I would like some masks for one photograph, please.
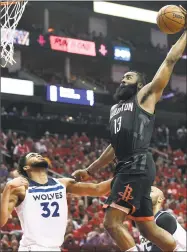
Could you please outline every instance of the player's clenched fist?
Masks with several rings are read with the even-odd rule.
[[[90,177],[87,171],[85,170],[76,170],[72,175],[76,180],[77,181],[86,181],[90,179]]]
[[[17,177],[19,178],[16,178],[8,182],[7,185],[9,187],[12,189],[19,187],[24,186],[27,188],[28,188],[28,184],[29,186],[27,179],[26,179],[22,177]]]

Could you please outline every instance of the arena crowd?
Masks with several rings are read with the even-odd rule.
[[[108,140],[96,137],[92,138],[83,132],[79,134],[75,132],[72,136],[53,134],[46,132],[38,140],[11,130],[10,130],[8,131],[1,131],[1,147],[3,155],[3,161],[0,169],[1,193],[7,181],[18,175],[16,171],[18,164],[19,157],[23,154],[29,151],[33,151],[41,153],[47,160],[49,164],[49,174],[55,177],[64,176],[68,176],[77,169],[88,167],[104,150],[108,144]],[[177,147],[186,139],[187,133],[187,129],[183,126],[176,130],[175,135],[171,135],[169,128],[163,125],[155,129],[155,134],[153,138],[151,150],[153,153],[157,168],[157,173],[155,185],[163,191],[166,199],[163,208],[175,215],[180,224],[187,230],[187,223],[186,212],[187,202],[186,198],[187,194],[186,187],[187,177],[186,173],[187,163],[187,156],[186,149]],[[88,251],[110,251],[119,251],[115,244],[108,234],[104,231],[103,222],[104,212],[102,208],[105,197],[101,198],[77,197],[68,196],[69,214],[69,218],[64,243],[62,246],[62,252],[75,251],[75,249],[84,248]],[[10,217],[7,224],[2,228],[1,237],[1,251],[17,251],[22,233],[20,224],[15,211]],[[111,165],[97,173],[92,181],[97,182],[113,177],[114,164]],[[129,229],[137,243],[139,242],[139,234],[138,230],[131,221],[124,221],[124,225]],[[170,139],[175,137],[178,144],[173,148],[170,144]]]

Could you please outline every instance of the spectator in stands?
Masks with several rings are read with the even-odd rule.
[[[184,167],[182,166],[187,166],[187,162],[185,158],[184,152],[179,148],[174,151],[173,152],[173,160],[174,164],[175,164],[180,168]]]
[[[84,143],[85,143],[89,142],[89,138],[87,136],[85,132],[82,132],[80,137],[79,140],[83,142]]]
[[[93,217],[94,215],[94,213],[98,213],[102,208],[101,204],[100,204],[98,199],[94,198],[92,201],[92,203],[87,209],[87,213],[91,216]]]
[[[6,164],[0,164],[0,183],[2,183],[7,180],[9,172],[8,173],[8,168],[4,165]]]
[[[40,140],[41,141],[36,142],[35,146],[36,152],[41,153],[39,154],[43,153],[46,153],[47,151],[46,144],[45,146],[45,141],[42,137]]]
[[[102,124],[103,123],[103,119],[102,116],[98,116],[96,119],[96,123],[98,124]]]
[[[28,113],[28,109],[27,106],[25,106],[22,111],[21,114],[24,118],[25,117],[29,115]]]
[[[73,231],[75,227],[72,219],[68,219],[68,221],[66,231],[66,235],[72,233],[73,233]]]
[[[84,217],[85,213],[85,204],[83,200],[81,198],[78,202],[78,212],[81,219]]]
[[[25,143],[28,147],[30,151],[34,151],[34,144],[35,144],[32,138],[31,137],[27,137]]]
[[[115,244],[113,240],[109,234],[108,235],[108,231],[107,233],[103,228],[100,235],[100,244],[104,246],[110,245],[108,246],[110,246]]]
[[[6,146],[10,155],[12,156],[13,155],[13,151],[14,151],[16,145],[18,144],[17,133],[15,132],[11,133],[13,132],[9,132],[8,137],[8,138]]]
[[[91,113],[89,113],[86,119],[86,123],[89,124],[93,123],[93,118]]]
[[[17,245],[15,246],[16,245],[12,246],[12,248],[11,252],[17,252],[18,250],[18,246]]]
[[[66,235],[65,236],[63,246],[64,247],[66,248],[67,247],[71,245],[74,245],[75,244],[75,240],[73,234],[71,233]]]
[[[79,123],[84,123],[84,120],[81,112],[80,111],[77,117],[76,116],[76,121]]]
[[[11,109],[13,110],[9,112],[9,115],[15,116],[19,116],[19,113],[16,107],[15,106]]]
[[[8,153],[7,146],[6,148],[6,143],[4,139],[0,139],[0,146],[1,154],[8,156],[9,156]]]
[[[2,105],[1,112],[1,116],[4,116],[8,114],[3,106]]]
[[[6,135],[2,130],[1,128],[0,133],[0,138],[4,140],[7,140],[7,136]]]
[[[9,247],[9,240],[8,235],[3,235],[2,239],[1,240],[1,248],[0,246],[1,251],[6,251]]]
[[[19,246],[19,244],[17,240],[18,239],[11,239],[10,245],[12,249],[12,251],[17,251]]]
[[[8,164],[12,166],[13,165],[13,161],[12,156],[13,158],[13,152],[15,148],[15,147],[18,143],[17,134],[16,132],[9,131],[7,135],[8,135],[8,138],[6,142],[7,153],[8,155],[6,157],[6,161]]]
[[[13,153],[16,159],[18,159],[20,156],[25,154],[26,153],[30,151],[28,147],[25,143],[25,140],[23,136],[21,136],[19,142],[20,143],[16,145],[14,149]]]
[[[47,130],[44,134],[44,136],[45,140],[49,140],[50,136],[50,132],[48,131]]]
[[[183,125],[182,127],[177,130],[177,135],[178,139],[185,138],[187,135],[187,128]]]
[[[19,238],[15,235],[17,234],[12,234],[11,237],[10,241],[11,239],[11,241],[16,240]]]
[[[163,148],[164,147],[168,146],[169,144],[169,128],[163,124],[163,125],[157,128],[157,139],[159,146]]]
[[[186,141],[187,143],[187,128],[183,125],[182,127],[177,130],[177,136],[178,142],[178,146],[180,146],[182,150],[186,150],[187,148]]]
[[[86,243],[91,245],[95,247],[96,246],[100,244],[100,234],[99,229],[97,226],[96,228],[87,234],[87,236]]]
[[[186,228],[185,225],[184,219],[180,216],[176,218],[178,219],[177,220],[184,229]]]
[[[19,231],[21,230],[21,228],[19,220],[17,217],[13,217],[12,220],[12,230]]]

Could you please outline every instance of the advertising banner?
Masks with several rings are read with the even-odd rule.
[[[13,94],[18,95],[33,96],[34,94],[34,83],[32,81],[16,79],[1,77],[1,93]]]
[[[11,40],[12,36],[13,36],[14,40],[13,38],[13,43],[18,45],[22,45],[29,46],[30,42],[30,36],[29,32],[22,30],[16,30],[14,31],[10,29],[4,28],[2,28],[1,31],[1,40]]]
[[[116,60],[127,61],[127,62],[131,60],[131,55],[130,48],[126,47],[116,46],[114,48],[114,59]]]
[[[94,92],[91,90],[75,89],[69,88],[65,88],[61,86],[51,85],[47,85],[46,99],[49,101],[55,102],[59,102],[66,103],[84,105],[93,106],[94,104]]]
[[[95,43],[91,41],[87,41],[76,39],[69,38],[56,36],[50,36],[50,41],[51,49],[53,50],[62,51],[70,53],[85,55],[90,56],[96,56],[96,54]]]

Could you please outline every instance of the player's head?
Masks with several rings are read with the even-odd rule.
[[[163,192],[158,188],[154,186],[152,186],[151,189],[151,194],[150,194],[152,201],[153,207],[157,206],[155,205],[159,205],[161,206],[164,201],[165,198]]]
[[[114,93],[114,98],[116,102],[122,101],[120,100],[126,101],[135,95],[146,83],[144,74],[134,71],[128,71],[130,72],[125,73],[123,77],[120,85],[117,89],[115,95]]]
[[[22,156],[21,157],[19,161],[18,170],[19,174],[25,177],[29,177],[29,175],[28,175],[31,171],[35,171],[48,168],[48,163],[40,154],[36,153],[35,153],[29,152],[31,153],[27,153]]]

